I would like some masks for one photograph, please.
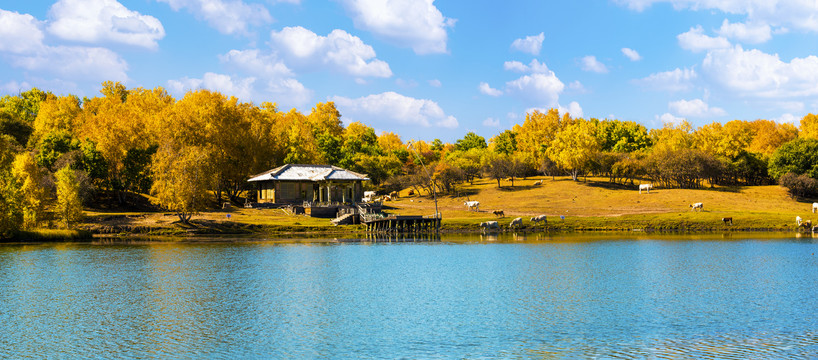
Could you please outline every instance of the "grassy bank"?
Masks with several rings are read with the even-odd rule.
[[[459,185],[458,196],[445,195],[438,198],[438,207],[444,219],[443,230],[452,232],[479,231],[479,222],[497,220],[505,230],[513,218],[520,217],[524,219],[523,229],[529,231],[545,230],[543,225],[532,226],[529,217],[544,214],[548,216],[547,230],[624,230],[709,231],[796,231],[795,216],[818,221],[818,214],[811,214],[811,202],[797,201],[789,197],[785,190],[778,186],[738,187],[721,187],[697,190],[671,189],[653,189],[650,194],[639,194],[635,187],[612,185],[601,179],[576,182],[568,178],[552,178],[535,177],[516,181],[513,187],[505,180],[499,189],[495,180],[478,179],[472,184]],[[195,235],[200,234],[297,233],[351,234],[364,231],[363,227],[358,225],[332,226],[330,220],[290,214],[281,209],[256,209],[235,208],[201,213],[194,217],[192,225],[182,225],[172,213],[138,212],[88,212],[82,229],[101,234]],[[435,205],[431,196],[409,196],[406,189],[399,200],[385,203],[386,212],[403,215],[429,215],[434,213]],[[480,201],[480,211],[468,211],[462,203],[468,200]],[[704,208],[702,212],[691,211],[689,204],[702,201]],[[733,225],[726,225],[721,221],[725,217],[733,217]],[[493,210],[503,210],[505,217],[500,218],[492,214]],[[533,185],[538,180],[543,180],[542,185]]]
[[[22,231],[18,233],[12,238],[0,240],[0,242],[61,242],[87,240],[94,238],[92,232],[85,230],[66,230],[44,229],[37,229],[39,230],[27,231]]]

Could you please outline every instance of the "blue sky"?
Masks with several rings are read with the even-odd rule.
[[[178,99],[189,89],[208,88],[254,103],[276,102],[281,110],[295,108],[307,114],[316,102],[335,101],[345,122],[360,121],[380,131],[393,131],[405,139],[456,141],[471,130],[488,138],[523,121],[527,111],[556,107],[575,116],[632,120],[651,128],[686,119],[695,126],[718,121],[766,119],[796,123],[818,105],[818,6],[809,1],[744,0],[474,1],[393,0],[70,0],[48,1],[0,1],[0,94],[15,94],[35,86],[61,94],[96,96],[103,80],[120,81],[130,88],[162,86]]]

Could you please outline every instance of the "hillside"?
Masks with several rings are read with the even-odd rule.
[[[503,188],[497,188],[497,182],[486,179],[478,179],[471,185],[463,186],[460,197],[440,196],[438,203],[445,223],[457,228],[467,227],[481,221],[496,219],[492,210],[503,210],[507,217],[499,220],[506,225],[513,217],[523,217],[527,226],[529,216],[548,214],[550,227],[572,229],[658,229],[701,230],[726,228],[720,219],[731,216],[734,222],[733,229],[795,229],[795,216],[818,221],[818,214],[811,214],[811,202],[799,202],[789,197],[785,189],[778,186],[734,187],[721,187],[697,190],[673,189],[653,189],[650,194],[639,194],[636,187],[613,186],[603,179],[592,179],[576,182],[568,178],[533,177],[523,180],[516,180],[513,189],[510,182],[502,182]],[[399,214],[434,214],[434,203],[431,198],[407,197],[408,191],[403,191],[401,200],[389,203]],[[480,200],[480,212],[468,212],[462,202],[467,200]],[[694,213],[688,205],[696,202],[702,202],[705,210]],[[536,180],[543,180],[542,186],[534,186]],[[566,216],[562,222],[558,216]]]

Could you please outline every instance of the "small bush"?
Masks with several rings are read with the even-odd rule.
[[[787,188],[791,196],[796,197],[814,197],[818,195],[818,180],[810,177],[805,174],[797,175],[791,172],[789,172],[779,178],[779,184],[784,187]]]

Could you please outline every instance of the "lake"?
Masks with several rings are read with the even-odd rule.
[[[348,238],[330,242],[325,239],[208,239],[198,242],[123,243],[109,240],[90,243],[25,245],[0,245],[0,358],[467,358],[818,358],[818,239],[781,234],[711,234],[691,236],[671,236],[644,234],[546,235],[513,236],[445,235],[438,241],[358,242]]]

